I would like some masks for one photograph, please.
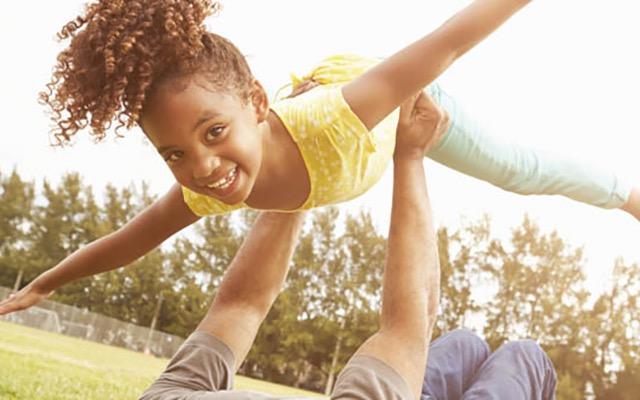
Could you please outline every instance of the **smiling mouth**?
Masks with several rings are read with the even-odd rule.
[[[225,176],[217,181],[207,185],[208,188],[218,190],[224,190],[228,188],[233,184],[237,177],[238,173],[237,166],[236,166]]]

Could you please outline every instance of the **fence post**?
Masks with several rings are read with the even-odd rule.
[[[17,292],[19,290],[22,280],[24,272],[25,271],[21,268],[19,271],[19,272],[14,285],[13,292]]]
[[[156,326],[163,299],[163,296],[162,291],[159,296],[155,312],[150,326],[148,335],[145,346],[144,351],[145,354],[150,354],[150,350],[149,347],[151,342],[151,338]]]

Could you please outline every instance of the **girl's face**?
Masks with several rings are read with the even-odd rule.
[[[245,201],[251,192],[259,172],[262,160],[262,135],[260,126],[268,114],[268,104],[264,90],[256,81],[248,102],[229,92],[212,90],[204,85],[197,78],[188,80],[185,88],[167,83],[158,88],[148,100],[141,119],[141,126],[180,184],[195,192],[216,198],[227,204],[236,204]]]

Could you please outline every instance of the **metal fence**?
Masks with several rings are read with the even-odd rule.
[[[172,357],[184,340],[183,338],[121,321],[82,309],[48,300],[44,300],[36,306],[0,317],[1,320],[80,338],[109,345],[122,347],[136,351],[149,353],[161,357]],[[0,299],[5,299],[13,290],[0,286]]]

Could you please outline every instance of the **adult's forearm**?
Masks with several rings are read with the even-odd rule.
[[[388,256],[384,279],[381,328],[404,329],[414,331],[418,337],[425,337],[437,312],[439,293],[439,270],[437,250],[430,206],[427,191],[422,159],[395,158],[394,163],[394,190],[390,232],[389,233]]]
[[[235,358],[235,368],[242,364],[254,340],[260,325],[266,316],[283,285],[288,269],[289,264],[302,223],[303,218],[301,214],[263,212],[257,219],[245,240],[227,270],[219,289],[207,314],[199,324],[197,330],[207,332],[225,343],[231,350]]]
[[[303,222],[303,213],[287,213],[263,212],[256,220],[252,228],[232,262],[227,271],[213,305],[219,304],[239,306],[252,308],[266,315],[281,290],[285,280],[289,263]]]
[[[405,156],[394,156],[394,187],[392,213],[388,243],[388,252],[383,281],[382,313],[380,323],[380,330],[370,337],[359,349],[357,354],[371,356],[382,360],[398,372],[404,379],[415,398],[419,398],[433,325],[437,311],[439,296],[439,269],[434,230],[421,157],[409,157]]]

